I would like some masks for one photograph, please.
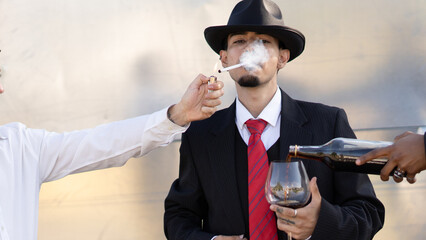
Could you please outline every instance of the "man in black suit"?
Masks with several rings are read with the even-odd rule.
[[[179,240],[186,239],[202,240],[243,239],[285,239],[288,232],[296,239],[371,239],[384,224],[384,207],[376,197],[371,183],[366,175],[351,173],[334,172],[322,163],[314,161],[303,161],[311,181],[312,198],[309,204],[296,210],[282,207],[265,205],[264,192],[259,190],[261,200],[253,200],[252,181],[265,184],[265,177],[253,176],[250,146],[261,144],[267,156],[261,155],[259,162],[277,159],[285,159],[288,153],[289,145],[320,145],[336,137],[355,137],[343,109],[320,104],[294,100],[277,86],[277,73],[288,62],[300,55],[304,48],[305,38],[300,32],[284,25],[279,7],[270,0],[245,0],[235,6],[227,25],[210,27],[205,30],[206,40],[215,52],[219,53],[223,67],[239,64],[241,55],[252,48],[252,43],[261,42],[268,54],[267,60],[254,69],[243,67],[230,70],[230,76],[236,81],[237,99],[229,108],[217,112],[209,119],[193,123],[182,138],[179,178],[173,183],[165,202],[165,233],[168,239]],[[251,132],[250,118],[267,126],[255,134]],[[265,218],[253,217],[255,211],[263,211]],[[261,134],[261,140],[256,142],[251,138],[257,134]],[[256,172],[263,172],[265,168],[261,168]]]

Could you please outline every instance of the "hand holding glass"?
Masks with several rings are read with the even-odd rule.
[[[309,179],[303,164],[300,160],[290,162],[278,161],[272,161],[269,170],[265,186],[265,190],[266,198],[269,203],[286,207],[293,208],[293,209],[305,206],[309,199],[311,194],[309,186]],[[288,239],[291,239],[291,233],[288,234]]]

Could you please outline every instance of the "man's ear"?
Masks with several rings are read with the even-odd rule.
[[[227,52],[226,50],[222,50],[218,53],[220,54],[220,59],[223,67],[227,67],[228,66],[227,57]]]
[[[277,66],[278,70],[283,68],[285,66],[289,59],[290,55],[290,51],[287,49],[281,49],[279,51],[279,55],[278,64]]]

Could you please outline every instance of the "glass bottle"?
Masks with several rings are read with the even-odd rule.
[[[371,174],[380,174],[381,170],[388,160],[386,159],[375,159],[360,166],[355,164],[356,159],[362,155],[365,154],[374,149],[388,146],[392,144],[392,142],[378,141],[372,141],[344,138],[335,138],[323,145],[315,146],[305,146],[291,145],[289,151],[289,158],[301,158],[315,160],[323,162],[335,171],[352,172]],[[392,170],[391,174],[393,174]]]

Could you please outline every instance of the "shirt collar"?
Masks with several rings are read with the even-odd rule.
[[[278,87],[277,90],[273,97],[266,107],[264,108],[260,114],[257,119],[261,118],[267,122],[274,127],[275,127],[278,122],[279,117],[281,112],[281,92]],[[254,118],[244,105],[239,101],[238,97],[237,95],[236,104],[236,124],[239,129],[243,129],[245,122],[250,119],[254,119]]]

